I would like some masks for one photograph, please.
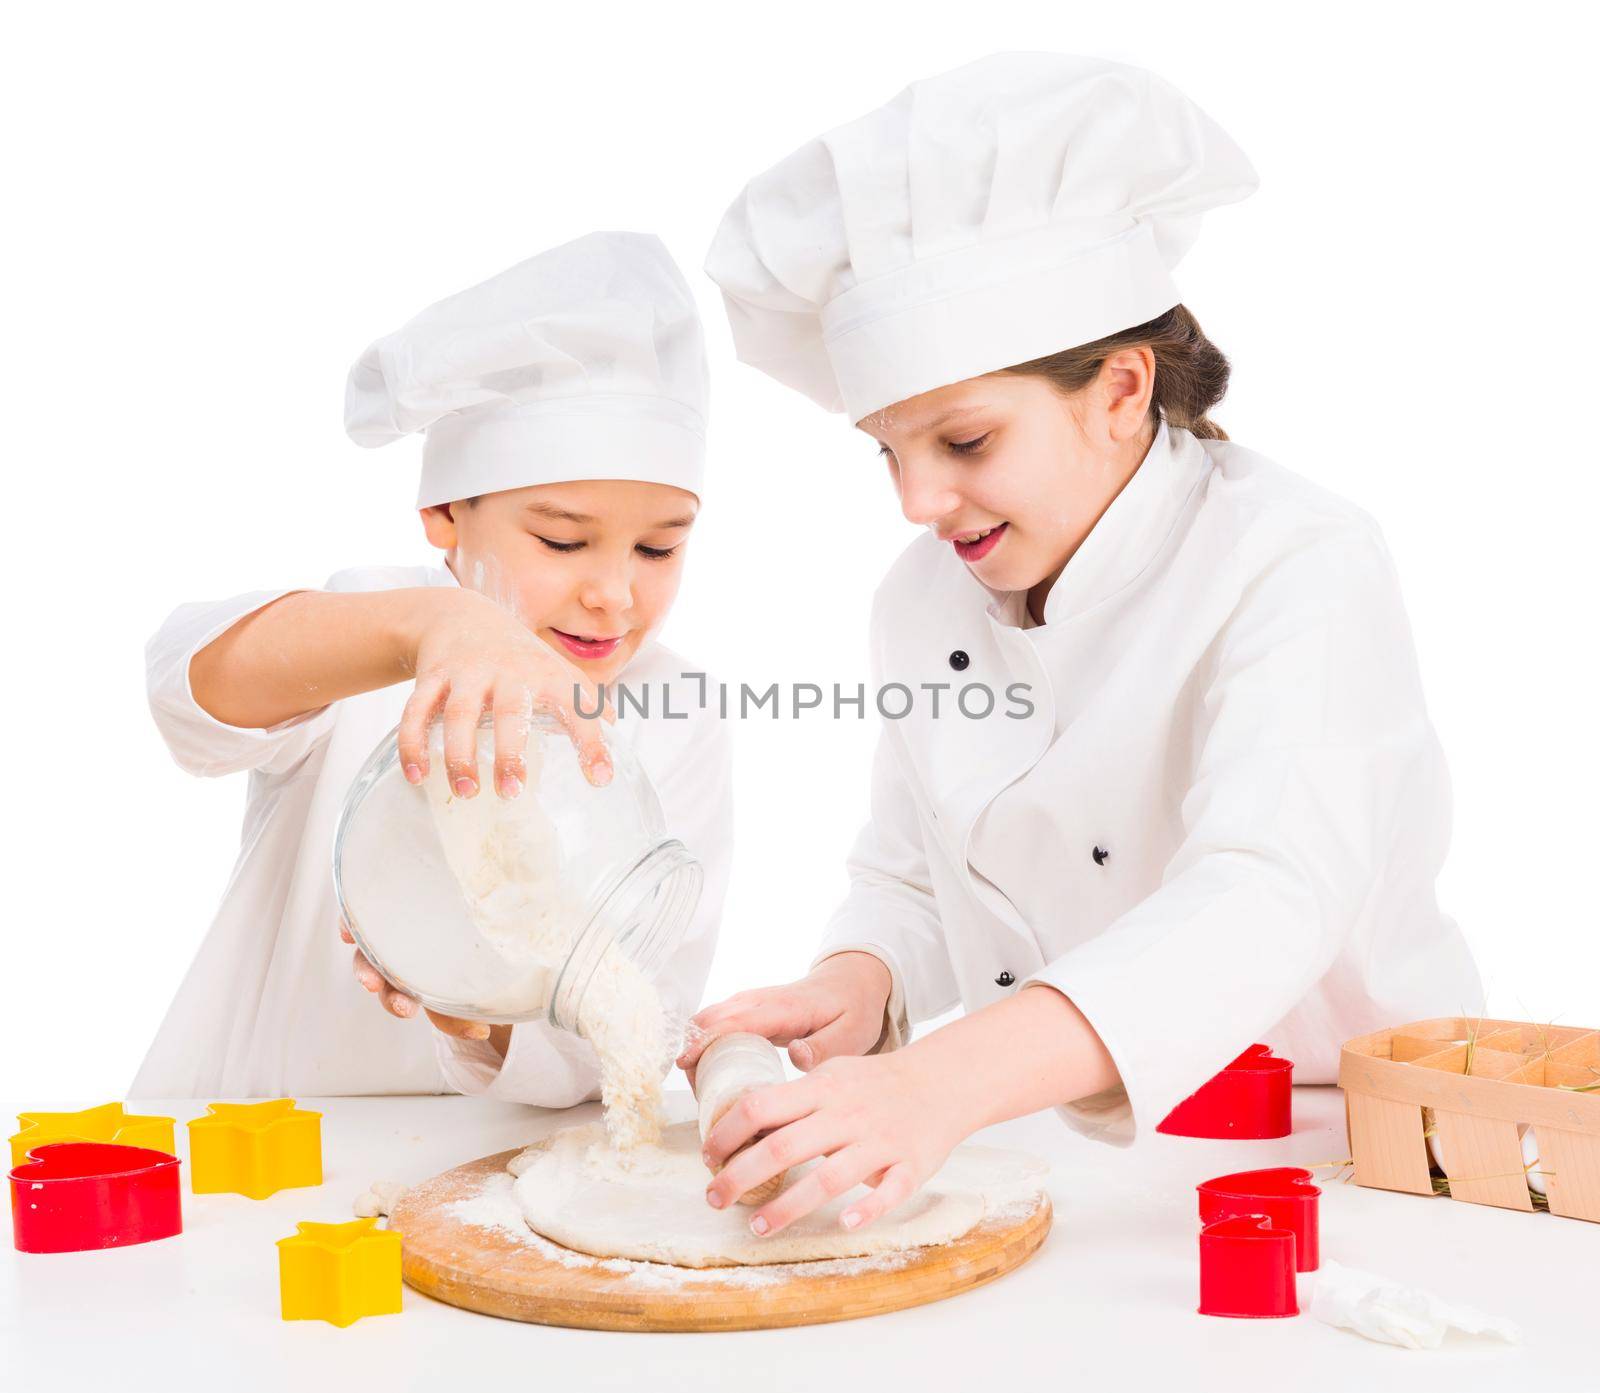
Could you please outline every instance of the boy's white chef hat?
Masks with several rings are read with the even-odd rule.
[[[651,234],[597,231],[545,252],[431,306],[366,349],[348,374],[345,403],[345,430],[359,445],[376,447],[418,431],[425,432],[419,508],[526,485],[582,479],[628,479],[670,484],[700,495],[704,471],[707,374],[702,331],[690,288],[662,242]]]
[[[1147,321],[1182,301],[1170,272],[1194,241],[1203,211],[1248,196],[1258,184],[1253,167],[1232,139],[1180,92],[1150,72],[1098,59],[1041,53],[1002,53],[912,84],[886,105],[804,145],[749,183],[725,214],[704,267],[722,289],[739,358],[854,421],[921,392],[1051,354]]]

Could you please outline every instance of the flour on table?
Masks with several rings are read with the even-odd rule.
[[[560,828],[536,798],[456,797],[449,788],[442,751],[432,750],[425,790],[445,860],[455,878],[475,928],[504,965],[502,998],[478,1003],[487,1012],[513,1001],[550,1003],[561,973],[588,922],[584,906],[573,897],[562,862]],[[595,967],[578,1009],[577,1028],[596,1050],[606,1123],[613,1148],[624,1153],[656,1139],[661,1129],[661,1082],[677,1049],[671,1020],[654,986],[622,949],[611,943]],[[537,740],[527,748],[527,785],[537,784],[542,751]]]
[[[701,1159],[697,1121],[668,1126],[657,1141],[621,1157],[609,1146],[605,1128],[593,1123],[567,1129],[520,1153],[507,1166],[516,1179],[512,1192],[529,1229],[564,1248],[604,1259],[625,1259],[692,1268],[778,1264],[890,1254],[954,1240],[972,1229],[989,1211],[1013,1206],[1042,1190],[1043,1163],[1020,1154],[975,1147],[959,1147],[939,1173],[910,1200],[863,1230],[847,1231],[838,1223],[841,1212],[868,1191],[857,1186],[774,1236],[759,1239],[750,1231],[748,1209],[713,1210],[704,1200],[708,1174]],[[817,1163],[795,1169],[796,1180]]]

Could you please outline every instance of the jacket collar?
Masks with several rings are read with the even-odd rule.
[[[1209,469],[1210,459],[1196,437],[1182,427],[1172,427],[1163,419],[1142,463],[1070,559],[1047,598],[1043,619],[1045,627],[1083,615],[1124,589],[1147,568],[1176,526],[1185,505]],[[996,591],[973,578],[993,599],[988,611],[999,623],[1020,628],[1026,602],[1026,591]]]

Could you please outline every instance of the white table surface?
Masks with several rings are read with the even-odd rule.
[[[376,1178],[414,1182],[468,1160],[526,1142],[564,1115],[462,1097],[300,1100],[324,1112],[324,1186],[282,1192],[263,1202],[225,1195],[183,1195],[185,1231],[176,1238],[116,1251],[0,1258],[0,1389],[104,1388],[315,1393],[342,1387],[454,1390],[509,1383],[519,1389],[821,1390],[982,1388],[1363,1390],[1386,1387],[1515,1390],[1597,1389],[1594,1279],[1600,1225],[1329,1183],[1322,1197],[1323,1255],[1484,1308],[1523,1325],[1522,1346],[1454,1337],[1433,1353],[1378,1346],[1309,1318],[1233,1321],[1197,1315],[1196,1183],[1217,1174],[1266,1165],[1329,1162],[1347,1155],[1341,1098],[1336,1089],[1296,1088],[1294,1135],[1272,1142],[1216,1142],[1154,1136],[1125,1152],[1081,1140],[1048,1113],[990,1129],[976,1140],[1032,1150],[1051,1160],[1055,1228],[1032,1261],[995,1283],[946,1301],[870,1319],[797,1329],[701,1335],[600,1333],[525,1325],[464,1312],[406,1289],[401,1314],[364,1319],[347,1328],[279,1319],[276,1241],[302,1220],[347,1220],[354,1197]],[[185,1121],[204,1111],[197,1103],[138,1104],[136,1111],[173,1114],[186,1161]],[[95,1101],[29,1100],[28,1108],[82,1106]]]

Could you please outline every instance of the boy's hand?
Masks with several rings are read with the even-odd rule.
[[[690,1041],[676,1062],[694,1083],[694,1067],[707,1045],[718,1036],[749,1031],[785,1047],[796,1067],[807,1073],[832,1057],[865,1054],[876,1045],[883,1031],[884,1012],[892,984],[889,970],[876,956],[860,952],[844,952],[824,959],[804,978],[788,985],[743,992],[698,1013],[690,1023]]]
[[[359,949],[355,947],[352,964],[355,978],[366,990],[379,996],[380,1003],[387,1012],[401,1019],[413,1019],[419,1004],[416,999],[400,991],[387,981]],[[434,1027],[445,1035],[467,1040],[480,1041],[490,1039],[491,1027],[486,1023],[447,1016],[424,1008],[425,1013]],[[342,922],[339,929],[340,937],[348,944],[354,944],[354,938]]]
[[[442,710],[444,751],[450,787],[458,797],[473,797],[479,788],[476,742],[479,720],[486,711],[494,714],[494,785],[502,798],[520,794],[525,778],[524,757],[532,712],[545,711],[558,718],[575,745],[585,777],[595,787],[610,783],[612,768],[598,719],[578,715],[574,702],[575,688],[582,690],[585,711],[598,710],[599,698],[593,682],[492,601],[470,590],[448,592],[448,602],[427,607],[414,642],[413,660],[416,682],[397,729],[398,753],[404,776],[415,785],[428,774],[427,727]]]

